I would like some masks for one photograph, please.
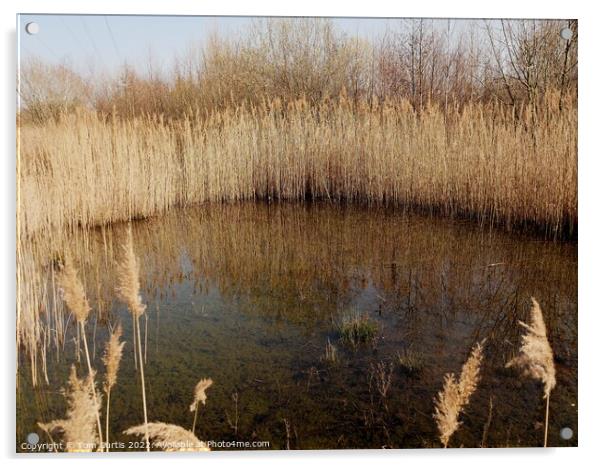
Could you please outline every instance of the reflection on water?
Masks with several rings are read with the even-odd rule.
[[[203,376],[215,380],[197,423],[197,436],[203,440],[269,441],[272,448],[425,447],[438,446],[432,403],[446,372],[458,372],[473,343],[487,337],[483,378],[450,446],[540,446],[543,441],[544,402],[539,385],[503,367],[518,349],[521,330],[517,320],[526,320],[532,295],[541,303],[556,358],[558,385],[552,394],[549,445],[577,445],[577,244],[556,243],[484,230],[470,223],[414,216],[385,209],[320,205],[277,205],[245,204],[205,206],[133,223],[134,243],[142,265],[143,300],[148,304],[146,327],[146,372],[149,419],[191,427],[193,414],[188,411],[194,385]],[[102,378],[100,355],[107,338],[107,325],[122,321],[127,342],[117,383],[111,395],[111,440],[129,440],[121,431],[142,421],[140,394],[134,366],[131,319],[122,305],[115,301],[114,266],[126,226],[76,233],[56,245],[67,245],[78,261],[96,316],[88,325],[97,367]],[[36,428],[35,422],[64,416],[65,405],[59,389],[66,384],[69,364],[76,362],[75,329],[69,321],[60,350],[47,349],[48,384],[32,390],[25,357],[21,363],[17,399],[17,444]],[[351,348],[340,340],[337,328],[343,317],[358,312],[379,324],[375,343]],[[413,355],[420,364],[416,371],[406,371],[398,364],[399,355]],[[38,263],[47,270],[56,254],[37,245]],[[392,382],[385,396],[379,389],[381,369]],[[324,357],[328,340],[337,348],[334,363]],[[559,433],[564,426],[576,433],[571,440],[562,440]]]

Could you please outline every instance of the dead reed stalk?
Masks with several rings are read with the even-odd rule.
[[[91,376],[95,373],[92,368],[86,335],[85,324],[91,310],[84,289],[83,285],[79,279],[77,271],[69,254],[65,254],[63,266],[59,274],[59,283],[63,291],[63,299],[75,317],[83,340],[86,359],[89,375]],[[96,411],[98,433],[101,447],[103,438],[99,410]],[[92,389],[95,405],[99,407],[95,386],[93,384]]]
[[[107,342],[103,359],[106,369],[106,378],[104,388],[107,400],[106,411],[106,433],[105,435],[106,447],[107,453],[109,450],[109,431],[110,409],[110,400],[112,387],[116,384],[119,367],[125,342],[120,342],[120,338],[122,334],[122,329],[119,324],[116,329],[112,332],[108,342]]]
[[[544,438],[544,447],[547,447],[549,412],[549,401],[551,392],[556,384],[556,376],[553,351],[547,337],[546,327],[541,309],[539,303],[532,297],[531,318],[530,325],[519,320],[519,324],[526,329],[526,333],[522,335],[521,339],[522,343],[519,355],[508,362],[505,367],[516,367],[522,369],[525,376],[541,381],[543,384],[543,394],[546,401],[545,427]]]
[[[91,452],[97,449],[102,451],[102,442],[97,435],[96,421],[99,417],[99,407],[95,394],[94,374],[89,374],[85,380],[81,380],[77,377],[75,366],[71,366],[68,388],[63,391],[67,402],[67,411],[66,418],[38,424],[52,439],[51,432],[60,431],[65,445],[65,449],[69,452]]]
[[[447,448],[450,439],[462,423],[458,420],[460,415],[468,404],[471,396],[475,391],[480,378],[479,373],[483,356],[481,343],[477,343],[471,352],[470,356],[464,364],[459,379],[455,377],[454,373],[449,373],[445,375],[443,389],[440,391],[435,399],[435,411],[434,415],[439,433],[439,438],[444,448]]]
[[[195,387],[194,394],[194,398],[192,403],[190,406],[190,411],[194,411],[194,416],[192,428],[191,432],[195,434],[195,429],[197,417],[199,403],[205,405],[207,397],[206,395],[206,391],[213,383],[212,378],[204,378],[199,381]]]
[[[190,431],[176,425],[156,422],[143,425],[132,427],[123,432],[128,435],[137,435],[156,440],[152,445],[166,452],[187,452],[208,451],[210,450],[205,443],[201,441]]]
[[[142,301],[140,293],[139,264],[134,252],[131,225],[129,226],[128,232],[126,241],[122,247],[123,258],[118,265],[118,282],[117,293],[121,300],[126,303],[134,321],[134,339],[136,343],[141,382],[144,419],[144,425],[148,428],[148,424],[143,355],[140,336],[140,324],[139,319],[144,313],[146,308]],[[148,429],[145,436],[147,451],[150,451],[150,443]]]

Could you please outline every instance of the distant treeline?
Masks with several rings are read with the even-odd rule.
[[[82,76],[66,65],[52,65],[36,58],[23,63],[20,72],[21,118],[23,122],[41,123],[82,107],[125,118],[144,115],[161,115],[167,119],[180,119],[183,115],[207,114],[246,103],[256,105],[276,99],[286,102],[302,99],[313,105],[344,96],[346,100],[378,103],[387,100],[407,100],[417,112],[435,103],[445,110],[470,103],[495,101],[510,106],[534,105],[536,109],[549,91],[556,91],[560,111],[569,99],[575,104],[577,85],[577,20],[481,20],[467,21],[416,19],[400,21],[397,30],[385,32],[372,41],[347,35],[327,19],[267,19],[255,21],[243,37],[231,38],[214,35],[200,47],[193,47],[178,57],[169,71],[157,70],[151,58],[145,73],[127,65],[114,77],[96,79]],[[564,40],[559,33],[564,27],[573,31],[571,40]]]

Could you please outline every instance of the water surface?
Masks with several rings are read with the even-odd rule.
[[[552,393],[549,446],[577,445],[577,245],[486,230],[473,223],[411,215],[391,209],[313,204],[245,204],[185,208],[163,217],[133,223],[134,246],[141,260],[143,299],[146,304],[146,372],[149,419],[191,427],[193,414],[188,409],[195,383],[204,376],[215,380],[197,422],[197,436],[203,440],[269,441],[272,449],[365,448],[414,448],[439,446],[433,415],[433,401],[447,372],[458,373],[472,346],[486,338],[483,377],[450,444],[454,447],[542,446],[545,403],[540,385],[503,366],[519,349],[521,329],[517,320],[527,320],[531,296],[541,303],[555,355],[558,384]],[[134,367],[131,317],[115,297],[115,264],[126,230],[125,224],[86,232],[76,232],[65,242],[78,261],[96,315],[87,323],[100,381],[105,376],[100,357],[107,338],[107,325],[121,322],[127,344],[111,402],[111,440],[133,441],[120,432],[143,421],[138,377]],[[36,422],[64,417],[65,403],[59,389],[65,386],[70,364],[75,363],[81,376],[87,371],[76,359],[75,331],[71,320],[60,352],[47,350],[48,383],[32,389],[24,356],[21,360],[17,398],[17,448],[29,432],[37,431]],[[339,325],[346,315],[368,316],[379,328],[372,343],[352,346],[340,340]],[[410,353],[420,364],[413,372],[399,364],[398,355]],[[324,358],[328,341],[336,347],[336,362]],[[576,435],[568,441],[560,438],[562,427],[570,427]],[[49,269],[53,257],[37,259]]]

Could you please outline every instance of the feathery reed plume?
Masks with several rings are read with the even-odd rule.
[[[198,408],[199,403],[205,405],[207,397],[206,395],[206,391],[213,383],[212,378],[202,378],[197,384],[194,391],[194,399],[190,407],[190,412],[194,411],[194,416],[192,428],[192,433],[196,432],[195,431],[195,427],[197,418]]]
[[[156,441],[152,444],[164,451],[171,452],[181,452],[208,451],[210,450],[205,443],[201,441],[190,431],[176,425],[157,422],[154,422],[143,425],[132,427],[124,431],[124,434],[131,435],[148,436]]]
[[[109,450],[109,431],[110,409],[110,399],[112,387],[116,384],[119,367],[125,342],[120,342],[120,338],[122,334],[122,329],[120,324],[112,333],[109,340],[106,345],[103,359],[106,369],[106,379],[104,385],[104,389],[107,398],[106,415],[106,430],[105,435],[106,447],[107,453]]]
[[[144,420],[144,424],[148,428],[148,423],[143,358],[140,335],[140,327],[139,318],[145,311],[146,306],[142,302],[140,294],[139,265],[134,252],[131,226],[130,224],[126,242],[122,247],[123,255],[123,259],[118,265],[118,283],[117,292],[122,301],[126,303],[132,315],[134,324],[133,328],[134,332],[135,353],[137,349],[141,381]],[[146,433],[146,443],[147,451],[150,451],[149,433],[147,428]]]
[[[82,336],[88,369],[89,375],[93,378],[94,372],[92,368],[86,334],[85,324],[91,309],[85,293],[84,287],[78,276],[77,271],[68,252],[65,256],[62,268],[59,273],[58,277],[59,283],[63,291],[63,299],[76,318]],[[100,419],[99,411],[96,411],[98,433],[101,445],[102,447],[102,429]],[[96,405],[100,406],[96,393],[96,388],[92,386],[94,400]]]
[[[53,431],[59,431],[62,435],[66,451],[71,452],[90,452],[100,446],[97,434],[96,421],[99,411],[99,406],[95,401],[94,374],[89,374],[85,380],[80,380],[77,376],[75,367],[71,366],[69,381],[69,388],[64,390],[64,394],[67,401],[67,413],[65,419],[54,420],[47,423],[37,423],[50,437]]]
[[[63,265],[58,274],[58,281],[62,290],[63,299],[70,310],[74,315],[78,323],[86,321],[91,310],[82,282],[78,278],[77,272],[70,254],[65,254]]]
[[[443,388],[435,399],[435,411],[434,415],[439,433],[439,439],[446,449],[450,439],[461,424],[459,417],[468,403],[471,396],[475,391],[480,378],[479,373],[483,356],[481,343],[477,343],[472,350],[468,360],[464,363],[460,377],[458,380],[452,372],[445,375]]]
[[[519,320],[519,324],[524,327],[527,331],[521,338],[522,343],[519,355],[508,362],[505,367],[517,367],[522,369],[524,375],[540,381],[544,384],[543,392],[546,403],[545,428],[544,439],[544,447],[547,446],[548,425],[549,413],[549,401],[551,392],[556,384],[556,376],[554,363],[553,351],[547,337],[547,332],[541,309],[539,304],[532,296],[531,321],[529,325]]]

